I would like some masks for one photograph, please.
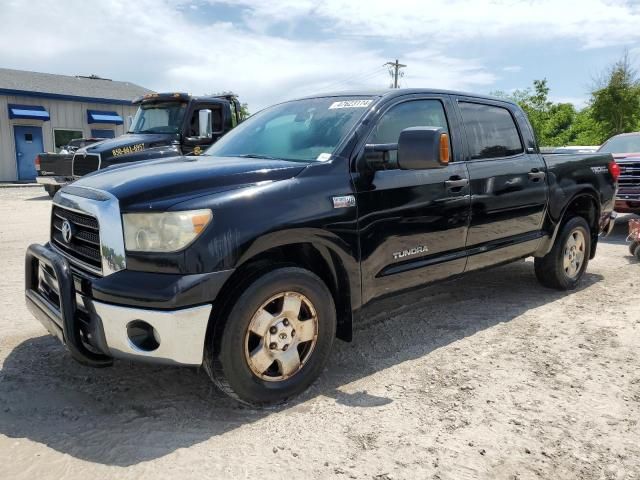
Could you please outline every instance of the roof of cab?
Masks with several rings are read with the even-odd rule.
[[[297,99],[305,99],[329,97],[368,96],[378,97],[387,99],[405,95],[418,94],[429,94],[452,95],[456,95],[468,97],[502,102],[507,103],[514,104],[516,103],[508,99],[487,95],[465,92],[448,90],[424,88],[401,88],[397,89],[371,90],[357,90],[333,92],[329,92],[305,96]]]
[[[167,101],[182,101],[186,102],[192,100],[222,99],[229,100],[236,95],[232,94],[209,95],[201,96],[194,96],[184,92],[164,92],[162,93],[150,93],[140,96],[133,100],[132,104],[139,104],[144,102]]]

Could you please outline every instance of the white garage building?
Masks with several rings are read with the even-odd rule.
[[[130,104],[134,98],[152,91],[131,83],[106,79],[95,76],[69,76],[5,69],[0,68],[0,181],[32,181],[35,177],[34,157],[43,151],[56,152],[72,138],[91,137],[113,137],[123,134],[127,116],[134,115],[137,108]]]

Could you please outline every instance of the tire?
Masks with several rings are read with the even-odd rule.
[[[205,369],[215,384],[224,392],[233,398],[249,405],[258,406],[282,402],[304,391],[322,372],[329,357],[336,331],[336,313],[332,295],[322,280],[310,271],[295,267],[287,267],[274,270],[255,279],[240,295],[220,321],[224,321],[223,329],[217,328],[207,341],[204,364]],[[296,367],[296,357],[299,363]]]
[[[575,289],[584,274],[589,261],[591,235],[589,225],[583,217],[572,217],[562,227],[551,250],[545,257],[535,258],[535,271],[537,279],[543,286],[563,291]],[[571,247],[575,247],[572,251]]]
[[[637,248],[640,246],[640,242],[634,241],[630,243],[629,247],[629,251],[631,255],[635,255],[636,253]]]
[[[635,247],[634,255],[637,260],[640,261],[640,242],[636,248]]]

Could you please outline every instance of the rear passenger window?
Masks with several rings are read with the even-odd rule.
[[[474,103],[460,102],[459,104],[470,149],[471,159],[485,159],[512,156],[523,152],[523,148],[516,125],[510,112],[505,108]]]

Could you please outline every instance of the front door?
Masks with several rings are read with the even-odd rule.
[[[363,303],[379,296],[413,287],[438,279],[461,273],[465,265],[464,251],[470,212],[467,169],[464,163],[453,161],[446,167],[426,170],[402,170],[397,167],[397,152],[392,152],[386,169],[371,172],[362,164],[354,175],[358,211],[362,267]],[[459,155],[461,138],[456,137],[455,116],[448,114],[449,96],[405,100],[390,106],[381,116],[367,139],[368,144],[397,143],[401,130],[416,126],[434,126],[444,128],[451,136],[452,159]]]
[[[43,151],[42,131],[41,127],[29,126],[21,126],[15,125],[14,130],[18,176],[18,180],[24,181],[31,180],[35,180],[37,174],[35,167],[35,157]]]
[[[535,142],[525,123],[518,128],[514,114],[518,113],[512,106],[498,102],[487,102],[461,98],[458,104],[468,143],[467,165],[471,182],[471,205],[472,211],[467,243],[468,263],[466,269],[471,270],[528,255],[535,250],[540,240],[542,223],[547,201],[546,168],[541,156],[535,151]]]

